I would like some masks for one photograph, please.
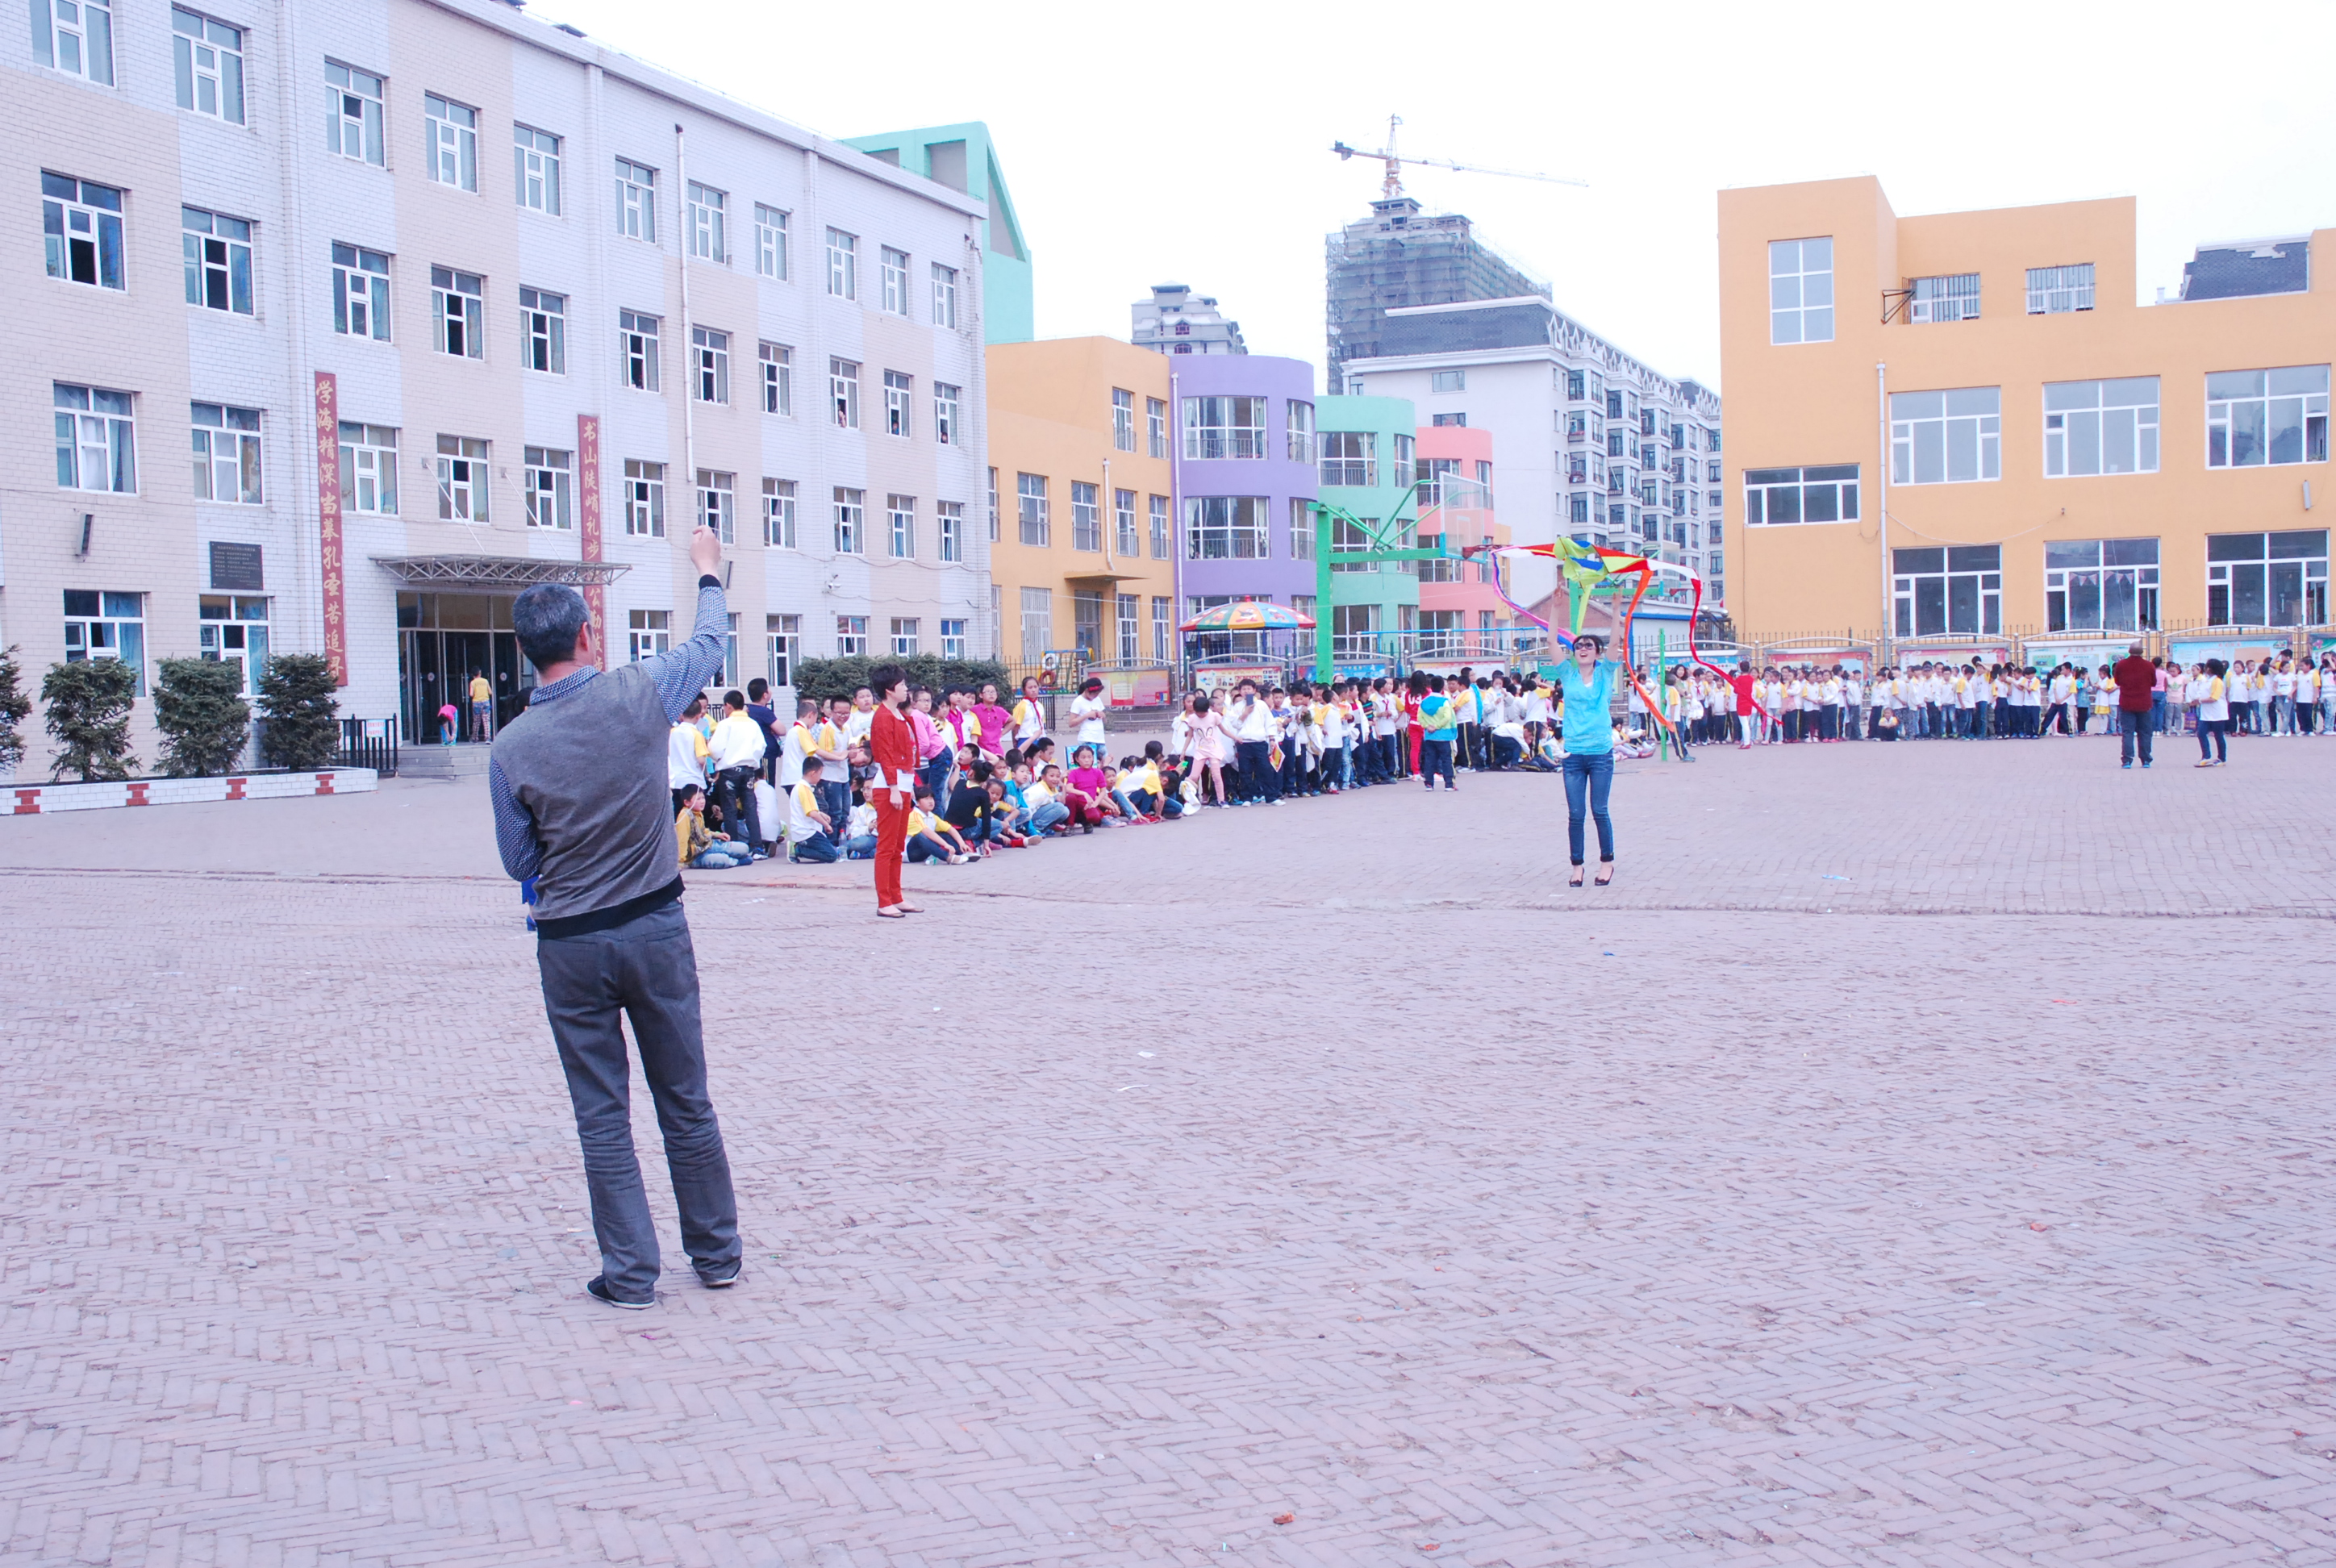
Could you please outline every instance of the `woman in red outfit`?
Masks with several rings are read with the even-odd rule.
[[[908,677],[900,665],[886,664],[871,671],[871,683],[880,696],[870,731],[871,757],[877,772],[870,785],[878,824],[874,872],[879,917],[901,918],[922,909],[903,902],[901,875],[908,817],[913,806],[917,778],[917,746],[904,709],[908,699]]]

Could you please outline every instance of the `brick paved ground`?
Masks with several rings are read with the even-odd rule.
[[[2336,1559],[2336,1412],[2330,1398],[2331,742],[2248,745],[2227,771],[2117,774],[2099,745],[1835,747],[1632,767],[1618,785],[1625,880],[1604,895],[1554,888],[1553,780],[1477,779],[1450,801],[1393,791],[1113,833],[958,870],[913,870],[934,911],[898,928],[866,918],[865,866],[695,878],[716,1092],[739,1175],[751,1272],[726,1296],[672,1279],[659,1312],[619,1316],[579,1299],[590,1260],[573,1136],[512,901],[494,875],[476,786],[394,785],[379,796],[0,822],[0,877],[18,920],[0,956],[0,1561],[139,1564],[894,1564],[2324,1563]]]

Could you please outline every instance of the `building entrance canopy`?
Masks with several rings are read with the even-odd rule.
[[[555,582],[579,586],[606,585],[630,569],[626,563],[466,555],[373,557],[374,562],[405,584],[446,589],[516,591],[537,583]]]

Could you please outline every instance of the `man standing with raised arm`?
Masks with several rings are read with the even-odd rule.
[[[722,667],[727,628],[717,535],[701,526],[693,537],[689,557],[700,574],[693,637],[671,652],[602,673],[582,597],[567,585],[540,584],[519,595],[512,610],[516,639],[540,675],[528,708],[497,736],[488,774],[499,849],[506,872],[533,893],[541,988],[578,1124],[602,1269],[585,1291],[612,1308],[651,1308],[661,1261],[630,1133],[628,1062],[618,1015],[629,1016],[644,1076],[656,1105],[685,1246],[700,1280],[711,1289],[735,1284],[742,1268],[731,1174],[706,1084],[696,969],[676,861],[668,791],[657,765],[668,727]]]

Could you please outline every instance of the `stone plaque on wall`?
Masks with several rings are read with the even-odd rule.
[[[214,541],[209,544],[209,587],[214,591],[257,592],[264,590],[263,558],[262,547],[256,544]]]

